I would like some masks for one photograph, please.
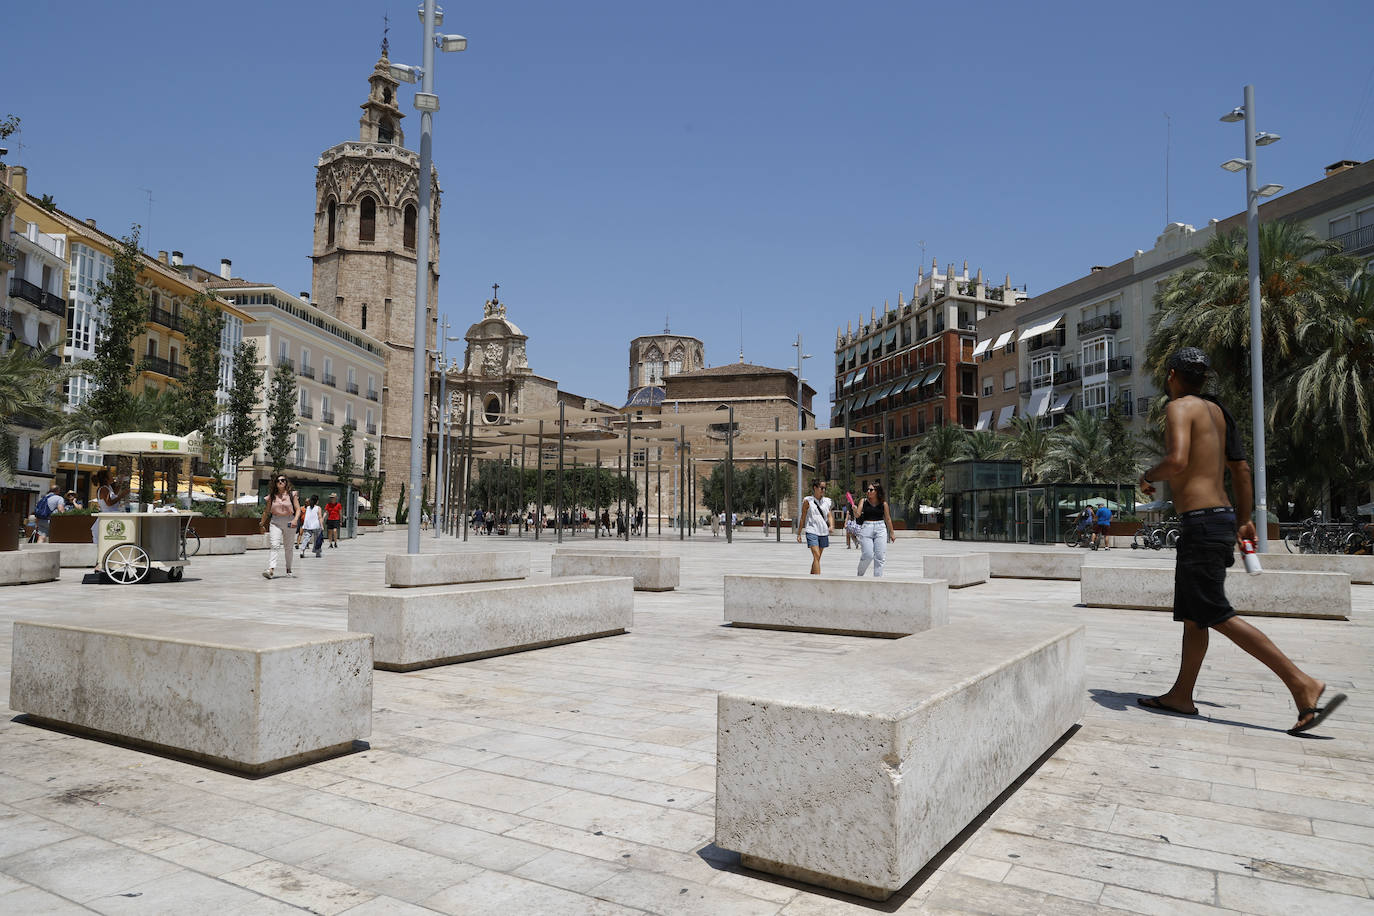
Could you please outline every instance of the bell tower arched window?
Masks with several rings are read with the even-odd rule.
[[[378,124],[378,141],[382,143],[390,143],[394,142],[395,130],[394,124],[390,118],[383,117]]]
[[[404,210],[403,233],[403,244],[406,249],[415,249],[416,245],[417,215],[416,207],[412,204],[407,204]]]
[[[360,200],[359,213],[359,241],[375,241],[376,221],[376,202],[371,196],[365,196]]]
[[[334,247],[336,240],[336,229],[337,209],[335,200],[332,198],[328,201],[327,208],[327,247]]]

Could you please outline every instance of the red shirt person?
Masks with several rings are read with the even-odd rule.
[[[326,521],[326,527],[330,548],[338,548],[338,533],[341,525],[343,510],[343,505],[339,502],[337,493],[331,493],[323,507]]]

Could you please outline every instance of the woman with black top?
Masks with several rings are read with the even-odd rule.
[[[882,485],[876,482],[866,487],[866,498],[859,503],[856,520],[860,525],[859,539],[861,551],[857,575],[862,577],[872,562],[875,577],[882,577],[885,563],[886,544],[895,540],[895,534]]]

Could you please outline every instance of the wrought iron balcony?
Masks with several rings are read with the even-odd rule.
[[[12,277],[10,283],[10,296],[27,301],[35,305],[40,309],[59,316],[64,316],[66,309],[66,300],[52,293],[44,291],[37,285],[18,277]]]
[[[292,358],[284,356],[279,356],[277,363],[278,367],[283,366],[292,371],[295,371],[295,364]]]
[[[1079,322],[1077,326],[1077,332],[1080,337],[1097,331],[1108,330],[1119,330],[1122,326],[1122,316],[1120,312],[1116,312]]]
[[[321,411],[321,419],[324,424],[329,425],[334,425],[335,421],[335,413],[332,411]]]
[[[1057,386],[1062,385],[1079,380],[1081,376],[1079,370],[1073,367],[1066,367],[1054,373],[1052,379],[1052,383]]]
[[[0,241],[0,264],[4,265],[6,269],[12,269],[18,261],[18,251],[17,247],[7,242]]]
[[[1066,336],[1063,328],[1059,328],[1031,338],[1028,343],[1027,351],[1031,353],[1048,348],[1062,348],[1066,341]]]
[[[313,419],[314,414],[313,407],[308,405],[302,405],[299,409],[299,416],[306,419]]]
[[[1136,399],[1136,413],[1142,416],[1148,415],[1149,409],[1155,398],[1147,396],[1141,396]]]
[[[307,365],[302,365],[297,371],[300,376],[310,379],[315,379],[316,375],[314,368]]]
[[[375,402],[379,400],[379,393],[375,390],[369,390],[366,395],[367,399]]]
[[[349,419],[344,422],[343,426],[356,432],[358,428],[358,424],[356,419]]]
[[[346,392],[350,394],[357,395],[359,392],[359,385],[355,382],[347,382],[345,388]]]
[[[375,435],[377,432],[377,425],[374,423],[367,423],[366,428],[367,434],[371,435]]]
[[[1374,248],[1374,223],[1343,233],[1332,235],[1331,240],[1339,242],[1344,252],[1348,254],[1358,254]]]
[[[178,379],[183,379],[188,376],[189,370],[185,365],[174,363],[167,359],[155,356],[145,356],[140,363],[140,368],[144,371],[151,372]]]
[[[1132,368],[1132,357],[1127,355],[1109,358],[1107,361],[1107,369],[1108,373],[1129,372]]]
[[[173,315],[170,311],[152,306],[149,313],[149,322],[183,333],[185,329],[185,321],[178,315]]]
[[[336,378],[333,374],[324,373],[321,380],[323,384],[329,387],[336,387]]]

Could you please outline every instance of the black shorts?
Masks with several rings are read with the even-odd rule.
[[[1181,516],[1177,549],[1175,579],[1174,620],[1192,622],[1202,628],[1213,627],[1236,615],[1225,594],[1226,570],[1235,563],[1236,520],[1234,511],[1229,506],[1185,513]]]
[[[329,519],[331,520],[327,520],[326,525],[328,530],[335,530],[339,529],[341,524],[341,520]]]

